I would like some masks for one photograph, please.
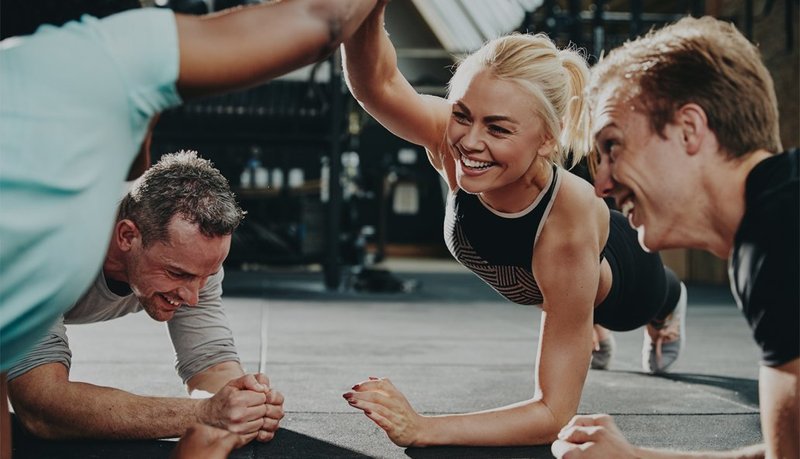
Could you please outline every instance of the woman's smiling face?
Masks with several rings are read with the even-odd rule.
[[[500,189],[516,182],[532,168],[547,138],[544,125],[534,108],[534,97],[515,82],[496,78],[488,70],[484,69],[475,73],[462,89],[451,92],[452,112],[447,129],[447,139],[456,164],[456,177],[459,188],[471,193],[478,193]]]

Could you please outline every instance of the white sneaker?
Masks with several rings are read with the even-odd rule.
[[[687,304],[687,289],[681,281],[681,290],[679,299],[674,311],[666,318],[663,324],[657,329],[651,324],[645,325],[642,353],[642,365],[645,372],[653,374],[666,372],[670,366],[674,364],[683,349],[686,340],[685,329],[685,323]]]

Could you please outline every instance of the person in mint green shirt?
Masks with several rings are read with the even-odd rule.
[[[97,275],[109,239],[120,189],[134,158],[148,135],[148,125],[158,113],[185,100],[255,85],[324,58],[352,33],[375,5],[375,0],[288,0],[231,10],[206,17],[180,15],[164,9],[148,8],[123,12],[102,19],[86,16],[58,27],[42,26],[34,34],[8,38],[0,42],[0,281],[0,371],[4,372],[74,303]],[[0,399],[6,401],[4,377]],[[0,421],[8,419],[0,407]]]

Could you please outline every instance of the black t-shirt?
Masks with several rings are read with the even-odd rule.
[[[800,187],[800,150],[795,149],[764,160],[754,167],[746,180],[745,197],[745,213],[735,236],[734,247],[730,263],[730,274],[732,286],[738,302],[751,327],[755,339],[762,351],[762,364],[770,366],[779,366],[800,356]]]

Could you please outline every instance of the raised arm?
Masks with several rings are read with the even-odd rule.
[[[184,99],[255,85],[322,59],[332,52],[343,40],[351,35],[376,4],[376,0],[285,0],[229,10],[220,13],[204,16],[176,15],[180,55],[180,65],[178,88]]]
[[[386,2],[382,0],[352,37],[344,41],[343,62],[347,84],[356,100],[379,122],[394,134],[410,142],[426,147],[429,151],[436,152],[440,146],[451,111],[450,105],[446,100],[439,97],[418,94],[398,69],[396,52],[383,26]]]

